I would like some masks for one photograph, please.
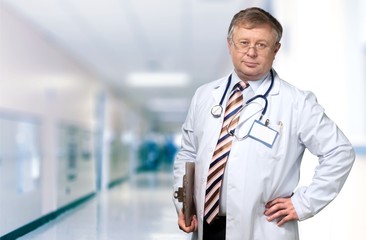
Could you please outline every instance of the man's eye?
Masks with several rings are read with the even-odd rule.
[[[249,44],[249,42],[247,41],[241,41],[238,43],[242,46],[248,46]]]
[[[267,47],[267,45],[263,43],[257,43],[256,46],[258,49],[263,49]]]

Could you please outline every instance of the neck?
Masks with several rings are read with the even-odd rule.
[[[245,82],[256,81],[261,81],[265,79],[269,76],[270,72],[269,70],[267,73],[266,73],[262,75],[253,77],[241,74],[239,74],[236,70],[235,68],[234,70],[236,74],[239,78],[241,80]]]

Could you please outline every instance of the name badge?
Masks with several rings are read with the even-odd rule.
[[[257,120],[255,120],[250,130],[249,131],[248,136],[262,143],[266,146],[270,148],[272,148],[272,147],[276,140],[278,135],[278,132],[273,129],[269,127]]]

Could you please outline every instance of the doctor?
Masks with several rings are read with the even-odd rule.
[[[355,156],[351,144],[333,121],[328,118],[313,93],[300,90],[281,79],[272,68],[273,61],[281,46],[282,26],[276,19],[267,12],[259,8],[248,8],[237,13],[233,18],[229,28],[227,43],[235,70],[228,76],[201,86],[196,92],[192,100],[187,117],[182,127],[182,144],[174,165],[174,186],[175,190],[182,185],[185,162],[196,162],[194,195],[197,215],[193,219],[189,227],[185,227],[181,204],[174,199],[178,214],[178,224],[180,229],[188,233],[193,232],[192,239],[213,240],[217,239],[238,240],[298,240],[298,222],[314,216],[335,198],[341,189],[351,169]],[[319,157],[319,162],[310,185],[297,187],[302,157],[306,148],[313,154]]]

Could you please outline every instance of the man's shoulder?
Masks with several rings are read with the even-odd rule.
[[[300,101],[301,102],[305,101],[310,98],[316,98],[315,94],[311,91],[307,90],[304,90],[282,79],[279,79],[280,83],[280,93],[282,96],[283,97],[287,99],[292,99],[292,101],[298,102]]]
[[[223,84],[227,79],[227,77],[223,77],[218,79],[205,83],[198,87],[196,92],[199,93],[203,93],[208,91],[212,91],[212,90],[217,88]]]

